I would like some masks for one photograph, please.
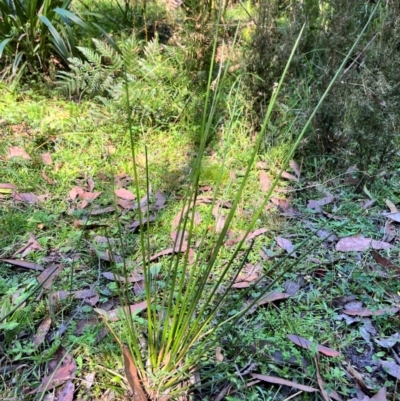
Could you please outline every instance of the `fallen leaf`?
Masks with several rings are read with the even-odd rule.
[[[290,240],[287,239],[282,237],[276,237],[275,239],[278,245],[293,257],[296,258],[297,256],[295,252],[292,251],[294,251],[294,247]]]
[[[342,252],[361,252],[366,250],[370,248],[375,249],[388,249],[392,247],[390,244],[382,241],[377,241],[370,238],[366,238],[360,235],[351,236],[352,237],[342,238],[336,245],[336,250]]]
[[[134,194],[130,191],[126,189],[122,188],[121,188],[114,191],[116,195],[117,196],[123,200],[132,201],[136,199],[136,195]]]
[[[105,314],[108,318],[109,320],[114,321],[118,321],[120,317],[120,316],[124,316],[125,312],[126,314],[127,308],[125,307],[121,307],[108,311],[110,312],[105,312]],[[130,308],[130,313],[135,315],[147,308],[147,301],[142,301],[142,302],[131,305],[130,304],[129,310]]]
[[[177,252],[185,252],[188,246],[188,244],[187,240],[189,236],[188,232],[176,232],[174,231],[170,233],[170,236],[174,244],[174,251]]]
[[[99,192],[84,192],[78,196],[80,197],[80,198],[87,201],[92,201],[94,200],[101,195],[102,192],[101,191]]]
[[[351,316],[359,316],[363,317],[374,316],[381,316],[381,315],[393,313],[393,314],[397,313],[400,309],[398,308],[392,307],[394,308],[386,308],[378,310],[373,311],[369,309],[344,309],[343,312],[344,313]]]
[[[64,387],[59,395],[57,399],[57,401],[73,401],[74,393],[75,389],[75,385],[70,380],[65,383]]]
[[[332,194],[328,193],[327,193],[325,197],[317,200],[309,200],[307,204],[307,208],[312,209],[313,209],[318,212],[322,212],[322,211],[321,207],[331,203],[334,199],[334,197]]]
[[[380,361],[382,367],[385,372],[394,377],[398,380],[400,380],[400,366],[393,361]]]
[[[310,341],[299,336],[295,335],[287,335],[287,338],[293,342],[297,345],[303,348],[308,350],[312,349],[313,345]],[[318,352],[322,353],[325,355],[334,357],[342,355],[339,352],[330,348],[317,344],[316,348]]]
[[[89,192],[92,192],[95,186],[95,184],[92,178],[90,177],[88,177],[86,181],[87,183]]]
[[[292,181],[299,182],[299,181],[298,177],[295,176],[285,171],[283,171],[281,175],[281,177]]]
[[[93,291],[95,290],[91,288],[91,289],[82,290],[74,291],[73,294],[75,299],[84,299],[93,297],[93,296],[97,295],[96,291]]]
[[[39,250],[41,251],[45,250],[43,248],[38,242],[33,234],[31,234],[29,239],[26,245],[25,245],[16,251],[13,255],[15,258],[18,254],[22,258],[26,257],[29,253]]]
[[[40,265],[30,262],[24,260],[14,259],[0,259],[0,262],[8,263],[16,266],[24,268],[29,269],[40,271],[44,270],[42,269],[44,268]]]
[[[126,345],[122,345],[122,350],[124,362],[124,367],[125,375],[133,393],[133,399],[139,401],[147,401],[147,397],[141,385],[138,374],[133,358],[129,349]]]
[[[154,254],[156,255],[151,256],[149,261],[151,262],[156,260],[163,256],[170,255],[175,253],[179,253],[173,248],[169,248]],[[194,251],[191,249],[189,249],[189,262],[192,262],[194,258]],[[181,252],[186,252],[187,249],[181,249]]]
[[[217,346],[216,349],[216,360],[220,362],[223,362],[224,358],[221,350],[221,347]]]
[[[83,380],[83,383],[86,389],[90,389],[93,386],[95,377],[95,372],[91,372],[93,373],[89,373],[86,375],[85,376]]]
[[[52,158],[51,154],[47,152],[48,153],[45,153],[41,155],[42,161],[44,164],[48,165],[52,165]]]
[[[115,208],[113,206],[109,206],[109,207],[98,209],[93,209],[88,213],[91,215],[100,215],[108,213],[111,213],[115,211]]]
[[[373,257],[377,263],[386,268],[390,270],[392,270],[399,274],[400,272],[400,268],[388,259],[382,256],[376,251],[373,249],[372,248],[372,253]]]
[[[381,339],[376,339],[375,337],[374,341],[379,345],[384,348],[391,348],[398,342],[400,342],[400,333],[395,333],[394,335]]]
[[[363,379],[362,375],[352,366],[348,363],[345,363],[347,371],[353,376],[357,383],[360,388],[365,391],[369,393],[371,389],[367,386]]]
[[[392,202],[388,199],[386,199],[385,202],[388,207],[390,211],[390,213],[398,213],[398,209],[397,208],[394,204],[393,202]]]
[[[295,174],[298,179],[299,179],[301,174],[299,165],[294,160],[290,160],[289,165],[291,167]]]
[[[131,283],[142,281],[144,278],[144,276],[136,273],[132,273],[127,279],[123,276],[115,274],[111,272],[105,272],[101,274],[107,279],[112,281],[116,281],[124,283],[128,282]]]
[[[12,198],[17,201],[28,203],[36,203],[40,201],[39,197],[32,193],[19,193],[15,192],[14,194],[13,192]]]
[[[274,384],[282,385],[292,387],[302,391],[309,392],[314,392],[318,391],[317,389],[309,386],[304,385],[294,382],[280,378],[279,377],[262,375],[260,374],[250,373],[251,376],[259,380]]]
[[[285,282],[284,286],[285,292],[291,296],[295,295],[299,290],[300,289],[300,285],[293,281],[289,280]]]
[[[319,367],[318,358],[314,358],[316,373],[317,381],[322,395],[325,401],[331,401],[331,399],[333,399],[337,401],[342,401],[342,397],[334,390],[330,389],[329,395],[326,389],[327,385],[322,378],[320,374]]]
[[[43,170],[42,169],[41,175],[44,180],[50,185],[54,185],[55,183],[55,181],[46,175],[45,171]]]
[[[49,289],[51,285],[54,278],[58,276],[59,273],[63,270],[65,266],[61,264],[52,264],[41,273],[37,278],[38,282],[40,283],[44,283],[42,288]]]
[[[132,178],[125,173],[123,172],[114,177],[114,182],[116,187],[119,188],[123,188],[130,184],[132,182]]]
[[[130,200],[126,200],[118,198],[116,202],[118,205],[124,209],[133,209],[134,205],[135,205],[134,202]]]
[[[282,292],[273,292],[262,298],[257,302],[258,307],[259,306],[264,305],[264,304],[278,301],[278,300],[282,300],[286,299],[290,297],[290,294]]]
[[[69,196],[71,200],[75,200],[78,196],[80,196],[85,192],[84,188],[83,188],[79,186],[76,186],[72,188],[69,193]]]
[[[383,387],[369,400],[374,401],[387,401],[387,391],[386,387]]]
[[[356,299],[357,299],[355,295],[346,295],[348,296],[343,296],[334,298],[331,302],[333,307],[336,308],[342,308],[350,302],[356,301]]]
[[[135,220],[131,225],[127,226],[128,229],[134,232],[140,227],[140,222],[139,220]],[[143,227],[146,228],[147,224],[155,221],[156,217],[154,216],[149,216],[147,219],[146,217],[142,219]]]
[[[155,201],[155,203],[153,207],[156,210],[164,209],[166,201],[166,197],[163,192],[162,192],[158,190],[154,195]]]
[[[22,148],[18,147],[14,146],[16,147],[9,147],[8,150],[6,157],[8,159],[10,159],[14,157],[20,157],[27,160],[31,160],[31,158],[27,152]]]
[[[14,184],[8,183],[0,183],[0,189],[3,189],[12,190],[16,188]]]
[[[393,221],[400,223],[400,213],[389,213],[385,212],[381,214],[384,214],[382,215]]]
[[[263,170],[261,170],[259,175],[259,179],[261,187],[261,191],[264,192],[268,192],[269,189],[271,185],[272,181]]]
[[[123,262],[123,258],[120,256],[110,252],[110,251],[107,250],[106,252],[102,252],[98,251],[97,254],[98,258],[105,261],[116,263],[121,263]]]
[[[389,243],[393,241],[396,237],[397,235],[397,231],[392,221],[391,220],[387,220],[385,224],[384,230],[385,234],[382,240]]]
[[[286,299],[290,297],[290,295],[286,293],[278,292],[273,292],[262,298],[247,311],[247,314],[252,314],[258,307],[268,303],[274,302]],[[248,306],[252,301],[248,301],[244,306],[243,309],[247,308]]]
[[[35,348],[42,344],[51,326],[52,319],[51,321],[51,319],[48,315],[41,323],[38,328],[36,334],[34,335],[33,342]]]
[[[362,209],[367,209],[372,206],[376,203],[376,199],[370,199],[362,203]]]
[[[69,354],[65,353],[62,357],[61,362],[56,364],[55,370],[49,375],[43,378],[41,384],[37,390],[36,388],[36,392],[43,392],[59,386],[65,382],[75,377],[75,372],[77,367],[75,362]]]

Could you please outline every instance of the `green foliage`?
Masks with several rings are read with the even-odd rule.
[[[177,121],[185,110],[194,93],[190,90],[191,84],[185,63],[185,53],[178,48],[159,44],[157,38],[144,45],[132,36],[117,43],[121,53],[117,53],[109,44],[94,39],[95,49],[78,47],[85,60],[74,58],[69,59],[70,71],[58,73],[60,90],[72,96],[85,97],[93,97],[107,106],[113,118],[119,121],[126,118],[127,92],[129,95],[129,102],[132,106],[132,117],[134,121],[145,126],[164,125]],[[129,90],[126,91],[124,86],[125,72]]]
[[[51,58],[54,54],[62,63],[66,63],[68,58],[74,54],[76,43],[76,33],[70,24],[76,24],[87,31],[90,27],[76,14],[69,11],[71,0],[0,0],[0,66],[2,70],[3,78],[7,77],[18,81],[27,67],[31,73],[38,70],[47,71],[50,67],[52,62]]]
[[[339,82],[333,88],[325,103],[318,112],[306,139],[299,148],[305,155],[332,155],[340,159],[340,166],[345,169],[355,164],[365,177],[376,174],[383,166],[388,166],[393,160],[399,129],[397,114],[400,94],[394,72],[399,70],[398,44],[395,39],[399,34],[399,6],[397,2],[384,1],[378,9],[373,22],[350,60],[345,67]],[[255,92],[259,94],[255,104],[262,104],[272,91],[301,23],[307,20],[308,28],[304,40],[300,46],[298,57],[294,59],[291,79],[293,87],[285,91],[285,101],[290,103],[296,98],[294,128],[299,129],[319,99],[341,62],[342,55],[348,51],[368,17],[373,5],[369,2],[351,2],[344,0],[323,1],[319,0],[307,0],[304,4],[271,0],[263,0],[264,7],[260,8],[259,24],[253,41],[253,56],[250,70],[263,79],[253,81]],[[280,112],[275,117],[276,126],[280,124]]]

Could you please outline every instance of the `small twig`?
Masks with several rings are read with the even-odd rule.
[[[369,46],[375,39],[378,34],[377,32],[374,36],[368,43],[364,48],[347,68],[343,71],[342,76],[343,77],[357,62],[359,58],[363,55],[365,51]]]

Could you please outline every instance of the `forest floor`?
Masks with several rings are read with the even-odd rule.
[[[115,263],[124,257],[132,274],[131,287],[137,302],[141,302],[143,289],[137,244],[137,201],[133,192],[129,140],[120,134],[114,134],[96,120],[99,110],[84,102],[79,104],[29,93],[14,96],[3,90],[0,95],[0,224],[2,233],[0,237],[0,368],[2,377],[0,391],[4,400],[34,399],[53,400],[100,400],[125,399],[128,387],[123,371],[120,349],[95,310],[99,309],[113,316],[120,304]],[[229,367],[232,376],[214,386],[213,395],[202,395],[206,399],[249,400],[285,399],[386,400],[399,399],[400,361],[400,256],[398,171],[380,176],[379,192],[356,191],[357,183],[351,172],[321,180],[316,178],[315,172],[300,159],[292,162],[250,236],[255,242],[245,266],[232,291],[246,291],[269,267],[277,265],[276,270],[258,284],[261,288],[278,276],[270,296],[244,317],[235,331],[222,338],[217,350],[210,350],[209,360]],[[193,142],[181,132],[154,132],[147,137],[150,188],[139,203],[151,205],[150,236],[153,262],[159,269],[172,252],[175,223],[182,207],[181,190],[190,168],[190,160],[196,150]],[[251,174],[237,217],[228,233],[221,258],[221,266],[243,232],[256,207],[261,203],[277,170],[267,157],[261,155]],[[216,179],[215,168],[221,164],[222,144],[218,136],[210,143],[199,194],[203,200],[196,223],[201,231],[205,229],[202,213],[207,213],[207,199],[212,199]],[[244,168],[243,160],[252,143],[252,136],[243,136],[232,145],[225,180],[226,190],[219,200],[227,207]],[[145,153],[138,152],[137,163],[145,174]],[[119,241],[118,221],[124,234],[124,245]],[[289,263],[297,263],[292,271],[283,273]],[[37,293],[31,293],[38,283],[42,284]],[[249,299],[258,291],[253,287]],[[116,321],[114,330],[122,330]]]

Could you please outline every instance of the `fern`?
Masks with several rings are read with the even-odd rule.
[[[59,90],[68,95],[81,99],[85,96],[97,100],[107,107],[114,118],[121,120],[126,112],[127,92],[122,78],[126,75],[130,103],[133,108],[132,117],[143,124],[153,126],[165,126],[183,116],[182,111],[187,105],[189,99],[197,95],[189,92],[191,84],[188,75],[184,50],[178,48],[161,45],[156,38],[147,44],[140,43],[133,35],[117,44],[121,50],[120,55],[108,43],[93,39],[94,48],[78,47],[83,59],[75,58],[68,59],[70,70],[58,73],[58,82]]]

